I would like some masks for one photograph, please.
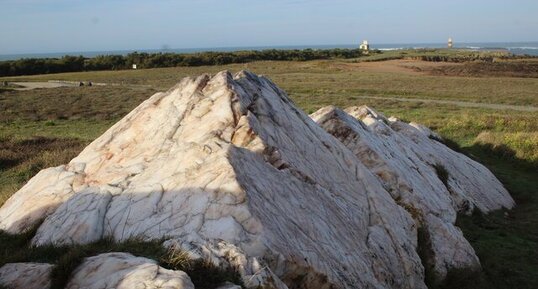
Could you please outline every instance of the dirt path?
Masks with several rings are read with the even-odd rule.
[[[368,96],[357,96],[360,98],[376,99],[385,100],[401,101],[406,102],[417,102],[430,103],[443,104],[454,105],[464,107],[482,108],[500,110],[506,110],[510,109],[512,110],[530,112],[534,112],[538,111],[538,107],[530,106],[511,105],[501,104],[481,103],[461,101],[443,100],[431,99],[409,98],[390,97]]]
[[[13,84],[19,87],[14,88],[14,90],[30,90],[40,88],[54,88],[63,87],[70,86],[68,87],[79,86],[77,85],[72,83],[56,82],[10,82]]]

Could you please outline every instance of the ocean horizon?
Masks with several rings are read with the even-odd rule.
[[[345,49],[358,48],[359,44],[335,44],[331,45],[288,45],[266,46],[251,46],[200,48],[157,49],[143,49],[99,51],[73,51],[63,52],[41,53],[5,54],[0,54],[0,61],[15,60],[25,58],[58,58],[67,55],[72,55],[76,56],[81,55],[85,57],[94,57],[100,55],[124,55],[134,52],[159,53],[192,53],[213,51],[214,52],[228,52],[248,50],[287,49],[329,49],[340,48]],[[498,42],[454,43],[454,48],[459,49],[467,49],[479,51],[482,50],[505,50],[517,55],[527,55],[538,56],[538,41],[530,42]],[[394,50],[411,49],[446,48],[448,43],[414,43],[382,44],[370,43],[371,49],[376,49],[384,51]]]

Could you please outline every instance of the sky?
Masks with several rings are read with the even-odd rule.
[[[0,0],[0,54],[131,50],[140,49],[236,47],[303,45],[357,44],[365,38],[371,43],[444,43],[449,36],[460,42],[511,42],[538,41],[538,0],[410,0],[406,1],[318,0],[218,0],[192,0],[188,1],[156,0]]]

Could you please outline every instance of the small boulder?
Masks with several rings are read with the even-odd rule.
[[[73,272],[71,279],[66,287],[68,289],[125,289],[148,288],[177,289],[194,289],[194,286],[187,274],[181,271],[168,270],[159,266],[156,261],[141,257],[136,257],[130,254],[113,252],[102,254],[92,257],[86,258],[84,262]]]
[[[53,265],[44,263],[10,263],[0,267],[0,286],[4,286],[11,289],[38,289],[49,288],[51,285],[50,275]]]

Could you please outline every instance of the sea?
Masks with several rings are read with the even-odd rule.
[[[255,46],[233,47],[195,48],[167,49],[149,49],[127,50],[103,51],[76,51],[66,52],[44,53],[12,54],[0,54],[0,61],[9,60],[15,60],[23,58],[58,58],[67,55],[81,55],[85,57],[93,57],[99,55],[125,55],[136,51],[139,52],[156,53],[160,52],[183,53],[192,53],[209,51],[228,52],[246,50],[286,49],[309,49],[358,48],[359,44],[336,44],[334,45],[300,45],[278,46]],[[507,51],[517,55],[527,55],[538,56],[538,41],[534,42],[503,42],[471,43],[454,43],[454,48],[474,50],[478,51],[485,50],[498,50]],[[393,44],[384,44],[370,43],[370,48],[385,51],[393,50],[412,49],[443,48],[447,48],[447,43],[415,43]]]

